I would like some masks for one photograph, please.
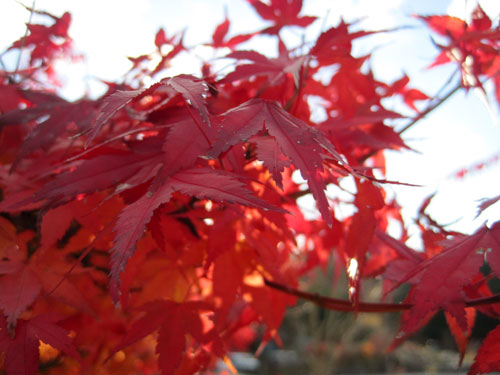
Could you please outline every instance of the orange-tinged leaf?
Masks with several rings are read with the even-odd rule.
[[[283,190],[282,173],[286,167],[290,166],[290,160],[286,158],[273,137],[259,137],[255,136],[250,139],[256,142],[257,145],[256,150],[258,158],[263,161],[264,165],[268,168],[274,180],[279,188]]]
[[[30,333],[32,334],[45,343],[50,345],[55,348],[76,359],[80,359],[80,355],[76,350],[68,336],[68,332],[64,329],[55,324],[58,319],[46,314],[42,315],[39,315],[28,321]]]
[[[135,250],[137,242],[143,235],[146,225],[150,220],[155,209],[164,203],[168,202],[173,192],[177,191],[191,196],[257,207],[266,210],[272,210],[284,213],[287,212],[258,198],[239,181],[236,175],[227,172],[203,168],[193,168],[177,172],[172,176],[156,192],[149,192],[123,210],[115,226],[115,230],[117,234],[115,243],[112,249],[112,261],[110,289],[113,300],[118,303],[120,292],[120,275]]]
[[[433,16],[424,16],[418,17],[426,22],[428,26],[436,32],[444,36],[448,36],[457,39],[462,36],[466,29],[468,25],[463,20],[457,17],[447,16],[435,15]]]
[[[473,308],[466,308],[467,331],[463,331],[459,326],[456,319],[449,313],[445,311],[445,317],[449,328],[454,338],[460,353],[459,366],[461,365],[464,358],[467,347],[474,325],[476,314],[476,310]]]
[[[200,314],[213,309],[207,303],[200,301],[189,301],[182,303],[177,303],[166,300],[157,300],[146,304],[141,308],[146,314],[136,321],[129,330],[119,345],[115,347],[108,357],[108,361],[115,353],[132,344],[152,333],[158,330],[158,336],[156,348],[156,352],[159,356],[158,362],[162,375],[173,375],[179,367],[183,359],[186,349],[187,339],[186,335],[189,334],[196,342],[196,344],[205,344],[209,341],[218,341],[216,336],[210,337],[203,332],[203,325],[201,321]]]

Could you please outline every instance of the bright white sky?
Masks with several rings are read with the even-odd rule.
[[[497,109],[490,110],[474,92],[456,94],[445,104],[405,134],[408,145],[418,152],[388,153],[388,178],[425,186],[420,188],[394,186],[387,189],[395,192],[408,217],[412,217],[424,197],[438,190],[429,210],[440,223],[453,223],[450,228],[471,233],[486,220],[500,219],[500,207],[492,207],[474,221],[478,199],[500,195],[500,162],[463,180],[449,178],[453,172],[500,153],[500,126]],[[168,35],[186,28],[186,45],[193,45],[209,41],[215,26],[223,20],[225,8],[232,23],[230,33],[234,34],[254,31],[263,25],[245,0],[193,0],[175,1],[153,0],[93,0],[79,1],[57,0],[36,0],[36,8],[60,15],[66,10],[72,12],[73,20],[70,32],[75,42],[75,48],[86,55],[86,63],[71,67],[61,62],[61,69],[65,69],[68,86],[63,93],[69,98],[76,98],[86,90],[97,96],[103,88],[94,77],[110,80],[119,79],[130,66],[126,56],[137,56],[154,50],[154,36],[160,25],[165,28]],[[377,78],[390,82],[401,77],[404,71],[411,77],[413,86],[432,96],[446,81],[452,71],[451,66],[425,70],[437,53],[430,40],[428,31],[410,15],[415,14],[452,14],[463,18],[476,3],[471,0],[351,0],[304,0],[304,14],[320,16],[321,20],[315,23],[308,34],[309,41],[331,25],[336,25],[341,15],[346,20],[365,19],[359,26],[365,29],[382,29],[411,24],[414,28],[367,38],[355,46],[358,55],[374,51],[371,65]],[[0,7],[0,24],[5,32],[0,32],[0,51],[4,51],[11,42],[24,34],[28,12],[14,0],[2,0]],[[185,56],[169,74],[196,72],[197,65],[190,56]],[[273,55],[276,46],[269,39],[261,38],[246,46]],[[492,18],[500,15],[500,0],[481,0],[481,5]],[[194,51],[198,56],[211,57],[209,48],[199,47]],[[290,44],[301,37],[295,30],[288,33]],[[10,54],[6,60],[18,58]]]

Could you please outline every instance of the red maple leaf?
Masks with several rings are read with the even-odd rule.
[[[16,168],[20,160],[40,149],[46,149],[54,144],[61,135],[73,136],[89,129],[91,125],[94,112],[94,103],[87,100],[83,100],[73,103],[67,102],[58,98],[50,102],[22,110],[16,110],[3,114],[0,118],[0,126],[8,126],[26,124],[34,124],[33,128],[29,133],[19,150],[16,159],[12,165],[11,170]]]
[[[197,117],[192,115],[187,107],[182,108],[177,108],[168,114],[168,119],[162,126],[169,126],[169,130],[162,148],[163,153],[162,162],[162,166],[152,184],[151,190],[156,191],[160,186],[164,184],[167,178],[179,170],[193,166],[198,157],[206,155],[215,137],[215,130]]]
[[[71,21],[71,15],[66,11],[61,17],[57,17],[47,12],[42,12],[36,11],[30,8],[26,8],[30,11],[50,17],[55,22],[50,26],[35,24],[28,24],[29,35],[14,42],[8,49],[32,47],[31,56],[31,64],[37,60],[41,60],[46,63],[55,57],[56,54],[63,53],[69,49],[72,42],[68,35],[68,31]],[[63,39],[63,43],[55,41]]]
[[[34,375],[38,373],[39,349],[40,341],[44,342],[70,356],[80,360],[80,356],[73,345],[67,331],[55,324],[58,319],[46,314],[39,315],[29,320],[20,320],[12,338],[7,332],[7,327],[4,319],[0,316],[0,352],[5,352],[5,369],[7,375],[15,375],[19,374],[28,375]]]
[[[481,79],[482,75],[493,79],[498,92],[498,79],[499,49],[498,42],[500,39],[500,32],[497,26],[495,29],[491,20],[478,4],[473,12],[471,22],[468,23],[458,18],[449,16],[437,16],[419,17],[426,22],[429,27],[439,34],[448,38],[449,42],[446,46],[437,45],[442,50],[430,67],[450,62],[457,62],[462,73],[462,86],[467,89],[471,87],[478,87],[485,93]]]
[[[364,269],[366,254],[374,236],[377,222],[375,212],[384,206],[384,200],[380,190],[369,181],[357,181],[357,190],[356,198],[354,203],[357,208],[357,212],[352,217],[346,234],[344,250],[346,257],[349,262],[349,267],[348,274],[350,287],[349,294],[351,300],[355,306],[359,303],[360,281]],[[351,266],[353,260],[357,261]]]
[[[11,331],[16,325],[16,323],[20,315],[30,306],[40,293],[41,289],[40,281],[29,265],[25,267],[21,267],[19,271],[17,272],[5,275],[0,278],[0,288],[2,292],[0,295],[0,307],[3,311],[7,319],[6,323]]]
[[[295,26],[306,27],[316,20],[316,17],[308,16],[298,16],[302,8],[302,0],[271,0],[269,5],[259,0],[247,0],[264,20],[272,21],[274,25],[263,30],[262,33],[276,34],[285,26]]]
[[[284,155],[274,137],[268,136],[253,136],[249,140],[256,143],[256,152],[258,159],[263,161],[263,165],[267,167],[278,187],[283,190],[282,173],[284,172],[285,168],[290,166],[290,160]]]
[[[47,206],[54,207],[72,200],[79,194],[87,194],[112,187],[116,187],[121,191],[132,188],[152,177],[152,173],[159,168],[161,158],[161,154],[151,147],[150,152],[143,153],[139,152],[122,152],[114,150],[112,153],[99,155],[72,165],[72,170],[57,175],[55,179],[49,182],[37,192],[20,201],[7,199],[0,204],[1,208],[5,210],[15,210],[24,209],[34,202],[44,201]],[[152,146],[155,144],[148,142]]]
[[[112,117],[116,113],[134,100],[138,100],[146,95],[157,93],[166,93],[168,97],[174,97],[179,93],[185,100],[187,105],[196,109],[204,123],[210,126],[209,114],[205,104],[205,98],[208,93],[208,86],[204,81],[190,75],[181,75],[164,79],[148,88],[136,90],[124,91],[118,91],[108,96],[103,100],[92,128],[87,141],[87,147],[99,132],[104,124],[108,122]]]
[[[46,254],[51,245],[46,241],[54,241],[55,237],[62,236],[60,229],[54,225],[50,228],[42,224],[45,228],[42,232],[43,237],[49,236],[48,240],[42,239],[42,245],[40,251],[28,258],[28,243],[32,238],[32,234],[28,231],[19,234],[15,234],[15,229],[4,220],[0,220],[0,287],[2,291],[0,295],[0,308],[6,318],[7,329],[13,332],[21,315],[40,298],[53,298],[66,304],[87,312],[91,312],[91,310],[76,287],[65,277],[69,264],[52,253]],[[63,231],[67,229],[70,219],[67,219],[67,225],[62,225]],[[50,219],[51,215],[47,215]]]
[[[479,204],[477,214],[476,213],[476,218],[485,210],[491,206],[495,204],[499,201],[500,201],[500,195],[497,196],[492,198],[486,199],[481,199],[481,203]]]
[[[123,210],[115,226],[115,230],[117,234],[115,244],[112,249],[112,263],[110,286],[110,292],[115,302],[119,301],[120,289],[120,274],[124,269],[128,260],[132,255],[138,241],[142,237],[146,225],[150,220],[155,209],[169,201],[173,193],[177,191],[194,197],[235,203],[247,206],[252,206],[266,210],[275,210],[281,212],[287,212],[258,198],[238,180],[238,176],[227,172],[203,168],[193,168],[180,171],[173,175],[155,192],[149,192]]]
[[[184,35],[184,31],[175,34],[171,37],[167,39],[165,32],[162,27],[157,33],[155,37],[155,44],[160,55],[161,59],[154,69],[150,72],[153,75],[170,66],[171,60],[181,52],[187,49],[186,48],[183,43]],[[165,45],[172,47],[166,54],[162,51],[162,47]]]
[[[409,313],[409,317],[403,330],[412,331],[411,327],[419,325],[419,322],[429,314],[435,312],[439,309],[443,309],[454,318],[461,329],[466,331],[469,326],[466,318],[465,307],[465,293],[463,288],[478,274],[480,266],[484,263],[485,255],[496,275],[500,274],[500,234],[500,223],[496,223],[490,228],[485,226],[481,228],[472,235],[456,239],[438,254],[420,263],[399,282],[400,284],[418,275],[421,279],[412,289],[413,293],[410,302],[413,306]]]
[[[99,112],[94,122],[87,141],[87,146],[91,142],[93,138],[97,135],[103,125],[118,111],[124,107],[135,98],[139,97],[145,90],[131,90],[127,91],[117,90],[117,91],[108,96],[102,100],[102,103],[99,109]]]
[[[181,303],[177,303],[172,301],[159,300],[148,303],[140,308],[145,312],[144,316],[135,322],[122,340],[120,344],[114,348],[108,359],[118,351],[134,343],[152,333],[158,331],[158,336],[156,348],[156,352],[159,356],[158,363],[162,375],[174,375],[185,357],[186,349],[188,342],[187,334],[195,340],[190,340],[189,345],[193,347],[202,344],[206,345],[213,341],[218,341],[218,337],[211,332],[204,332],[204,325],[200,317],[200,312],[209,312],[213,310],[209,304],[201,301],[189,301]]]
[[[364,30],[350,33],[348,29],[350,25],[342,19],[339,25],[331,28],[321,33],[317,39],[314,46],[310,50],[309,54],[313,56],[317,59],[321,66],[324,65],[329,65],[343,61],[351,56],[352,42],[356,39],[373,34],[374,32]]]
[[[288,57],[286,53],[281,53],[278,58],[269,58],[254,51],[234,51],[225,57],[250,61],[250,63],[240,64],[236,67],[234,71],[226,75],[219,83],[227,83],[240,80],[249,79],[250,77],[262,75],[266,76],[271,80],[271,84],[275,85],[280,83],[285,75],[289,74],[293,77],[295,85],[298,86],[299,75],[301,69],[307,61],[307,57],[303,56],[292,58]]]
[[[412,88],[408,88],[407,86],[410,81],[409,77],[405,74],[402,78],[394,82],[389,89],[387,93],[388,95],[393,94],[400,94],[403,98],[404,102],[414,111],[419,112],[415,105],[415,101],[429,100],[430,98],[419,90]]]
[[[470,368],[468,374],[471,375],[482,374],[500,370],[500,358],[498,357],[498,353],[500,349],[500,326],[497,326],[494,330],[490,331],[488,335],[483,341],[477,353],[473,364]]]
[[[201,61],[202,80],[193,75],[166,77],[148,87],[143,83],[155,80],[184,50],[186,59],[199,55],[194,47],[184,45],[184,31],[169,35],[161,28],[154,36],[154,52],[130,59],[133,66],[120,83],[106,82],[109,92],[99,99],[86,98],[71,103],[48,89],[46,74],[60,68],[52,63],[70,46],[68,13],[60,17],[29,9],[33,13],[50,17],[48,25],[29,25],[27,36],[12,45],[32,53],[15,72],[6,71],[6,59],[0,66],[0,143],[0,361],[6,374],[36,374],[39,355],[46,373],[74,373],[77,354],[64,328],[68,329],[85,362],[84,372],[185,374],[204,373],[238,341],[242,350],[265,324],[260,350],[272,338],[280,345],[279,330],[286,310],[300,296],[324,308],[349,312],[402,312],[402,329],[393,346],[418,330],[442,309],[463,358],[477,311],[498,319],[500,298],[488,286],[500,273],[500,221],[469,236],[450,231],[426,212],[430,197],[418,212],[416,227],[426,251],[418,252],[404,245],[409,236],[398,205],[383,190],[386,161],[383,151],[407,148],[399,132],[392,125],[405,117],[386,108],[395,94],[415,111],[419,100],[429,99],[405,76],[392,83],[378,81],[370,65],[370,55],[353,56],[353,42],[373,32],[360,29],[354,31],[343,21],[311,38],[312,29],[300,29],[303,40],[287,47],[281,35],[285,28],[310,26],[316,18],[301,15],[303,0],[250,0],[246,1],[269,24],[255,33],[231,36],[229,17],[205,35],[209,49],[229,48],[234,67],[229,73],[213,59]],[[498,21],[490,19],[478,5],[469,22],[447,16],[422,17],[444,43],[434,65],[451,61],[459,64],[466,87],[480,86],[486,78],[492,79],[499,97]],[[327,267],[333,258],[335,281],[347,265],[349,300],[323,297],[295,289],[299,281],[308,281],[318,267]],[[363,279],[384,276],[384,289],[407,281],[411,287],[403,303],[360,301]],[[500,335],[495,329],[478,352],[472,374],[500,368],[494,351]],[[250,50],[234,51],[237,44],[263,33],[276,42],[278,55],[272,57]],[[299,202],[313,195],[322,217],[310,219]],[[345,190],[343,177],[355,176],[356,192]],[[402,231],[399,240],[386,234],[396,222]],[[499,201],[497,196],[482,203],[480,211]],[[56,311],[64,314],[59,325],[52,318]],[[40,342],[52,345],[55,350],[39,350]],[[56,353],[57,358],[46,363],[46,352]],[[116,309],[111,302],[121,302],[124,309]],[[299,171],[306,183],[296,178]]]
[[[226,40],[230,25],[230,21],[226,15],[224,21],[219,24],[214,31],[212,35],[212,41],[210,45],[215,48],[228,47],[226,48],[234,49],[237,45],[242,43],[252,38],[257,33],[243,34],[234,36]]]
[[[247,141],[251,136],[261,133],[266,130],[276,141],[285,156],[289,158],[295,167],[299,169],[302,175],[308,182],[313,195],[317,201],[320,212],[327,223],[331,226],[332,220],[329,205],[324,192],[326,186],[321,174],[323,167],[322,151],[327,152],[329,156],[339,163],[345,164],[342,158],[322,133],[300,120],[291,115],[275,103],[260,99],[253,99],[221,115],[223,119],[218,131],[217,140],[208,154],[208,156],[215,157],[232,146],[242,141]],[[275,167],[270,166],[275,175],[278,172]],[[280,178],[274,176],[276,182],[280,184]]]
[[[459,362],[459,366],[461,365],[464,358],[468,343],[472,333],[476,316],[476,310],[473,308],[466,308],[466,317],[468,329],[465,332],[459,325],[454,317],[449,313],[445,311],[445,316],[447,324],[454,338],[458,348],[460,355]]]
[[[6,322],[9,331],[13,331],[20,316],[35,300],[40,293],[41,289],[39,279],[31,266],[26,265],[27,251],[25,242],[27,242],[29,237],[15,234],[15,229],[8,221],[2,218],[0,221],[0,254],[2,258],[0,265],[0,288],[2,292],[0,294],[0,308],[6,318]]]

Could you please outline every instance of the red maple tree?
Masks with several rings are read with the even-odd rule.
[[[227,50],[234,69],[225,73],[216,72],[210,62],[204,62],[200,74],[165,77],[149,87],[139,83],[167,69],[185,49],[182,33],[168,37],[162,28],[155,36],[156,52],[131,59],[130,83],[108,83],[108,92],[100,98],[66,101],[51,88],[57,76],[53,63],[58,58],[71,55],[70,15],[54,16],[43,11],[50,25],[28,24],[28,34],[9,47],[31,53],[26,66],[9,71],[2,62],[0,73],[0,212],[0,350],[6,375],[37,373],[39,363],[49,363],[46,373],[119,374],[191,374],[209,370],[233,348],[238,332],[258,325],[266,328],[261,343],[279,339],[278,330],[287,308],[303,297],[329,309],[352,312],[402,312],[400,332],[393,347],[425,325],[436,312],[443,310],[463,357],[477,311],[498,319],[500,297],[490,291],[489,280],[500,277],[500,223],[484,226],[471,235],[448,231],[425,212],[430,199],[424,203],[417,219],[425,251],[416,251],[405,244],[408,237],[397,201],[386,196],[385,167],[384,151],[407,148],[401,134],[447,98],[431,98],[411,86],[406,75],[392,84],[377,81],[366,63],[370,56],[354,57],[351,52],[352,42],[374,32],[353,30],[343,21],[298,48],[291,49],[282,39],[281,30],[288,27],[307,28],[317,18],[301,15],[302,0],[247,1],[270,26],[249,34],[228,37],[230,22],[227,18],[213,31],[211,47]],[[449,16],[428,16],[420,18],[447,41],[433,64],[456,63],[462,74],[461,89],[482,88],[486,80],[492,80],[500,103],[500,28],[477,6],[470,22]],[[349,301],[320,296],[301,290],[297,281],[333,258],[347,269]],[[389,291],[406,282],[411,286],[404,302],[363,302],[363,279],[380,278]],[[498,352],[500,329],[496,328],[485,338],[469,374],[500,371]],[[242,43],[265,33],[277,40],[280,54],[275,59],[240,47]],[[405,117],[384,107],[384,99],[398,95],[416,114],[405,128],[397,130],[388,121]],[[345,178],[354,181],[356,191],[348,202],[325,194],[327,185],[339,185]],[[296,202],[308,193],[314,197],[320,218],[306,219]],[[328,118],[320,122],[312,121],[310,99],[320,97]],[[387,231],[390,219],[399,221],[403,230],[397,239]],[[339,205],[352,205],[353,215],[339,220],[336,214]],[[317,78],[321,68],[336,67],[328,83]],[[499,200],[497,196],[481,204],[482,211]],[[418,113],[415,100],[428,104],[427,110]],[[486,260],[491,271],[480,269]]]

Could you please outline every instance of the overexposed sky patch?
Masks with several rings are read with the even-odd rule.
[[[500,1],[496,0],[479,0],[481,1],[470,0],[466,1],[462,0],[452,0],[447,10],[447,14],[467,20],[475,7],[479,3],[483,10],[487,13],[490,18],[494,19],[499,17],[500,13]]]

